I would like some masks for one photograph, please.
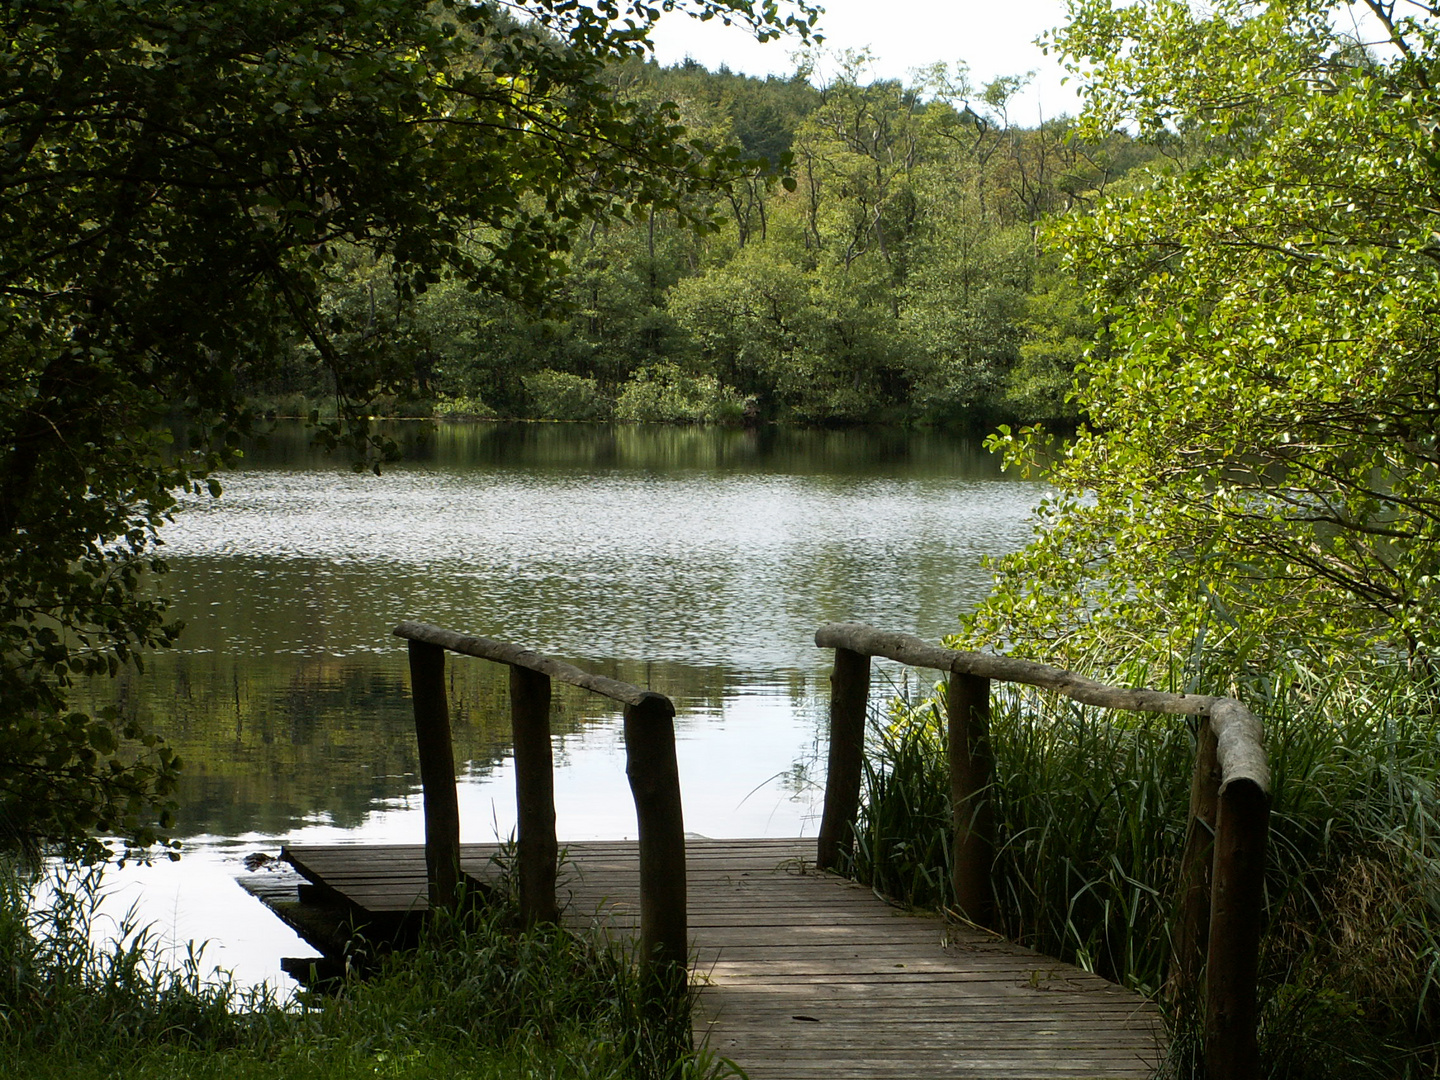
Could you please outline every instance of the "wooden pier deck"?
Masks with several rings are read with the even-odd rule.
[[[695,1037],[743,1068],[752,1080],[959,1080],[963,1078],[1149,1078],[1160,1056],[1161,1027],[1155,1009],[1138,996],[1099,977],[977,931],[947,925],[937,917],[906,913],[878,899],[870,890],[814,869],[814,840],[689,840],[686,844],[689,922],[694,960],[692,979],[699,987]],[[317,892],[378,914],[422,910],[426,904],[424,848],[348,846],[291,846],[284,854]],[[624,934],[638,925],[638,856],[634,842],[588,842],[566,845],[559,891],[568,924]],[[462,870],[481,880],[492,875],[493,845],[462,845]]]

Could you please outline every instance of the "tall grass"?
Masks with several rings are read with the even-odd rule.
[[[1400,677],[1382,686],[1357,682],[1320,685],[1297,672],[1282,682],[1270,681],[1258,709],[1266,723],[1274,787],[1261,976],[1263,1058],[1272,1077],[1434,1076],[1440,1073],[1440,720],[1433,695]],[[1194,748],[1193,728],[1185,719],[1109,713],[1012,687],[996,695],[992,716],[997,834],[994,898],[1006,936],[1157,997],[1163,997]],[[944,761],[944,724],[934,702],[895,705],[874,739],[851,869],[856,877],[914,905],[937,908],[950,903],[948,779]],[[1202,1075],[1195,1003],[1167,1002],[1174,1039],[1169,1075]]]
[[[12,865],[0,871],[0,1075],[17,1080],[61,1078],[335,1078],[579,1078],[685,1080],[726,1075],[730,1066],[691,1046],[688,1001],[661,1003],[650,993],[625,947],[553,928],[516,930],[514,904],[500,903],[463,918],[438,919],[428,927],[418,950],[385,956],[373,978],[348,980],[334,995],[306,996],[286,1007],[266,992],[241,993],[229,979],[206,980],[194,949],[173,965],[147,930],[128,924],[109,946],[91,944],[98,878],[72,875],[43,888]]]
[[[276,1005],[265,989],[241,993],[231,980],[207,981],[203,975],[200,950],[191,945],[179,959],[169,953],[149,929],[128,918],[101,933],[96,924],[101,872],[99,867],[57,867],[45,876],[26,875],[11,863],[0,866],[0,1046],[19,1054],[42,1054],[125,1039],[214,1047],[232,1043],[242,1034],[240,1016],[262,1014]]]

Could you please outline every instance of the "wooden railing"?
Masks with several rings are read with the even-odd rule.
[[[454,908],[459,894],[459,821],[454,762],[444,676],[445,650],[508,665],[517,793],[517,861],[521,911],[526,923],[554,922],[558,916],[556,889],[558,846],[556,837],[550,719],[551,678],[574,685],[622,703],[628,778],[636,808],[639,849],[641,954],[652,971],[666,973],[666,982],[683,981],[688,947],[685,843],[674,735],[674,705],[666,696],[594,674],[519,646],[462,634],[419,622],[402,622],[392,633],[408,641],[412,688],[423,792],[429,901],[434,908]]]
[[[946,701],[953,826],[952,877],[957,908],[968,921],[994,928],[992,873],[994,833],[989,794],[993,773],[989,722],[990,680],[1020,683],[1053,690],[1086,704],[1138,712],[1196,716],[1198,736],[1186,842],[1182,854],[1171,992],[1182,994],[1204,993],[1206,1069],[1211,1077],[1244,1080],[1259,1076],[1256,987],[1269,815],[1269,771],[1260,722],[1236,699],[1112,687],[1048,665],[1001,656],[943,649],[906,634],[881,632],[859,623],[826,624],[815,633],[817,646],[834,649],[828,777],[818,844],[818,865],[833,868],[851,839],[858,809],[871,657],[880,656],[911,666],[950,672]]]

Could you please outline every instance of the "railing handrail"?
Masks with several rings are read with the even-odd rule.
[[[640,888],[640,931],[642,959],[656,989],[668,994],[684,988],[688,945],[685,838],[674,734],[675,707],[667,696],[591,673],[528,648],[407,620],[394,628],[393,634],[408,641],[412,687],[425,809],[427,878],[431,905],[453,907],[459,896],[459,820],[455,770],[444,676],[445,651],[509,665],[517,805],[517,861],[521,914],[527,923],[557,921],[556,877],[558,867],[550,719],[552,677],[623,704],[626,772],[636,809]]]
[[[453,652],[535,671],[628,705],[669,703],[673,716],[673,703],[664,695],[613,679],[587,672],[563,661],[514,644],[474,635],[465,635],[430,624],[413,621],[403,621],[392,630],[394,636],[436,645]]]
[[[976,676],[997,681],[1020,683],[1054,691],[1083,704],[1135,712],[1209,717],[1217,735],[1222,790],[1234,781],[1249,780],[1268,796],[1271,778],[1263,742],[1263,725],[1243,703],[1231,697],[1188,694],[1113,686],[1058,667],[1002,655],[950,649],[929,644],[915,635],[880,631],[864,623],[824,623],[815,633],[815,645],[824,648],[844,648],[863,655],[882,657],[911,666]]]
[[[861,623],[826,623],[814,635],[817,646],[836,650],[832,686],[830,747],[824,811],[817,841],[817,862],[823,869],[835,866],[852,837],[857,812],[872,656],[951,673],[945,692],[953,840],[951,871],[956,906],[965,917],[983,925],[991,925],[995,839],[991,799],[994,761],[989,730],[991,680],[1020,683],[1052,690],[1085,704],[1131,711],[1195,717],[1196,759],[1192,776],[1189,821],[1180,862],[1180,905],[1174,933],[1171,989],[1180,996],[1199,992],[1203,978],[1206,1065],[1210,1077],[1249,1080],[1259,1077],[1257,982],[1270,802],[1270,775],[1261,722],[1238,699],[1111,686],[1056,667],[1000,655],[944,649],[907,634],[883,632]]]

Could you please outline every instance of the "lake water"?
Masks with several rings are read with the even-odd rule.
[[[407,618],[517,643],[671,696],[677,707],[677,742],[687,831],[710,837],[813,835],[817,827],[830,656],[812,644],[816,626],[851,619],[938,640],[990,587],[982,558],[1022,546],[1043,485],[1004,476],[976,442],[905,432],[756,431],[563,424],[415,424],[392,428],[404,458],[377,477],[312,452],[300,427],[283,427],[224,479],[224,497],[194,501],[164,533],[171,572],[160,584],[187,627],[178,649],[151,662],[144,673],[93,689],[164,732],[186,761],[180,829],[187,855],[179,862],[111,874],[111,911],[130,905],[175,941],[209,941],[205,956],[247,981],[280,980],[278,958],[312,953],[235,882],[249,853],[277,853],[281,842],[422,842],[423,834],[404,643],[389,632]],[[556,685],[557,834],[564,840],[634,837],[618,712],[605,700]],[[506,838],[515,822],[505,669],[476,659],[449,658],[464,841]],[[874,680],[877,698],[903,686],[904,672],[886,669]]]

